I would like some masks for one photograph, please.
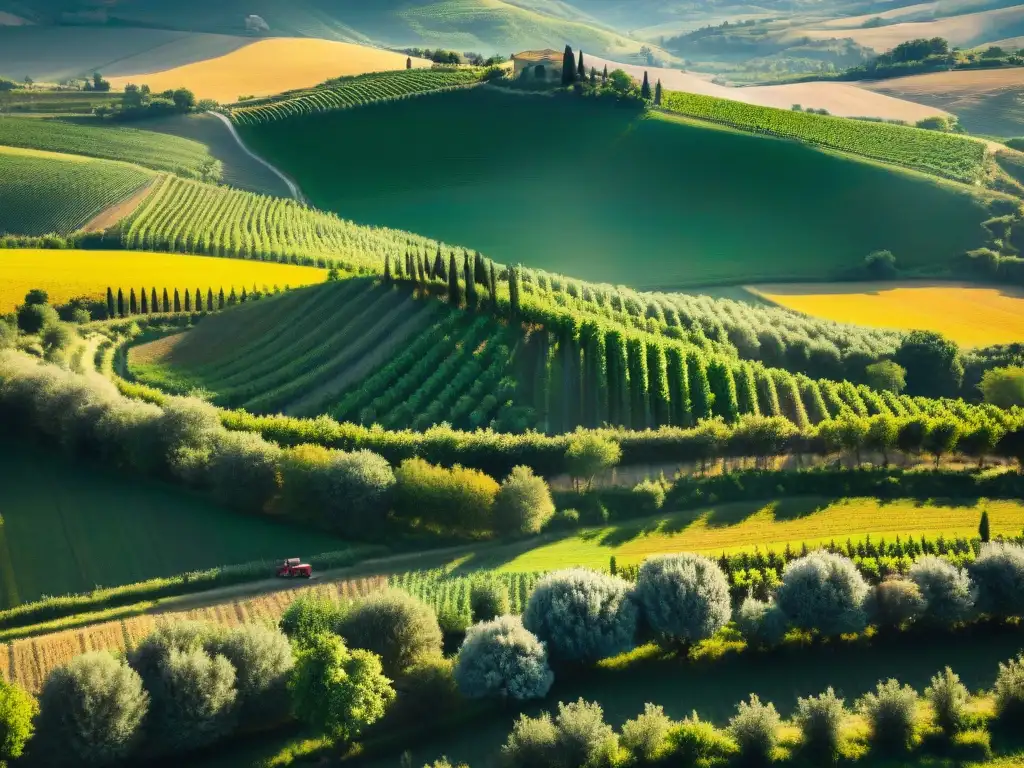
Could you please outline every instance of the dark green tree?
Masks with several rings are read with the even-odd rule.
[[[608,80],[608,70],[607,65],[606,63],[603,69],[602,80],[602,84],[606,84]]]
[[[149,314],[149,305],[147,293],[144,287],[141,291],[140,296],[141,314]]]
[[[222,286],[219,291],[218,298],[218,309],[224,309],[225,305],[225,297],[224,292]]]
[[[662,103],[663,92],[662,91],[662,85],[660,79],[656,83],[654,99],[654,106],[660,106]]]
[[[173,312],[178,313],[182,311],[181,302],[179,292],[175,287],[173,297]]]
[[[191,312],[191,295],[189,291],[185,289],[184,294],[184,308],[185,312]]]
[[[510,313],[510,318],[514,320],[518,319],[520,313],[519,292],[519,277],[517,267],[510,267],[509,272]]]
[[[597,80],[597,75],[595,67],[591,67],[590,71],[589,80],[591,86],[596,86]]]
[[[689,426],[691,422],[690,417],[691,408],[689,396],[689,386],[686,363],[683,351],[676,347],[670,347],[666,350],[667,376],[669,387],[670,411],[671,425],[676,426]]]
[[[207,295],[206,300],[206,311],[213,311],[214,307],[214,300],[212,291],[212,287],[208,287]]]
[[[652,97],[651,89],[649,83],[648,74],[645,69],[643,81],[641,88],[641,97],[645,100],[650,100]]]
[[[448,276],[446,272],[444,261],[441,251],[440,245],[439,245],[436,254],[432,271],[432,279],[448,280]]]
[[[701,353],[695,351],[688,354],[686,362],[692,418],[694,422],[711,417],[713,396],[709,383],[707,373],[707,361]]]
[[[123,292],[119,287],[117,297],[117,314],[120,318],[125,316],[125,306]]]
[[[133,315],[138,314],[138,307],[136,295],[134,288],[130,289],[129,302],[129,313]]]
[[[167,290],[168,289],[164,288],[162,298],[162,307],[164,313],[169,313],[171,308],[170,305],[169,295]]]
[[[474,279],[477,284],[482,284],[486,287],[488,283],[488,276],[486,263],[484,259],[477,250],[474,254]]]
[[[489,265],[488,284],[489,288],[491,309],[496,313],[498,309],[497,288],[495,271],[493,261]]]
[[[561,79],[561,84],[564,86],[572,85],[576,78],[576,63],[572,47],[566,44],[563,56],[563,61]]]
[[[903,367],[906,372],[907,394],[929,397],[956,397],[959,393],[964,378],[964,365],[957,345],[937,333],[929,331],[913,331],[903,340],[894,357],[897,364]]]
[[[411,57],[407,57],[406,65],[406,69],[412,69],[412,64]]]
[[[452,307],[460,307],[462,299],[455,254],[452,252],[449,257],[448,278],[448,300]]]
[[[987,509],[983,509],[980,520],[979,529],[979,536],[982,542],[986,543],[990,541],[990,523]]]
[[[228,306],[233,306],[237,304],[238,300],[236,292],[234,287],[232,285],[228,298]]]
[[[194,298],[194,306],[197,311],[202,311],[203,307],[202,296],[200,289],[197,287],[195,291]],[[255,293],[255,287],[254,290]]]
[[[468,253],[464,253],[464,275],[466,299],[467,307],[472,310],[476,308],[478,300],[476,285],[476,272],[474,266],[471,266]]]
[[[108,318],[113,318],[115,315],[115,308],[114,299],[113,295],[112,288],[108,286],[107,289],[106,299],[107,315]]]
[[[159,312],[159,305],[157,293],[155,286],[151,289],[150,300],[150,304],[151,312],[155,313]]]
[[[733,423],[738,419],[739,413],[735,380],[731,369],[726,361],[716,358],[709,363],[707,371],[708,382],[712,395],[712,411],[714,415],[722,417],[726,423]]]
[[[586,77],[586,71],[584,63],[583,53],[580,49],[578,60],[577,73],[577,79],[582,82]]]
[[[392,282],[391,266],[391,261],[390,254],[385,254],[384,259],[384,272],[383,281],[386,285],[390,285]]]
[[[244,303],[247,301],[248,295],[245,287],[243,285],[239,298],[240,303]]]

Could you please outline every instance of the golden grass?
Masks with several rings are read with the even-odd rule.
[[[222,286],[225,291],[269,287],[295,287],[322,282],[327,275],[324,269],[246,260],[144,252],[118,251],[13,249],[0,251],[0,313],[8,312],[21,303],[29,289],[42,288],[49,293],[51,303],[56,304],[77,296],[105,297],[107,287],[123,289],[127,300],[129,290],[135,288],[137,295],[144,286],[149,291],[155,286],[161,296],[165,286],[171,294],[174,289],[194,291],[199,287],[205,298],[208,287],[216,293]]]
[[[37,693],[49,672],[81,653],[96,650],[123,652],[130,647],[135,647],[159,625],[185,620],[203,621],[231,628],[243,623],[266,622],[276,624],[290,603],[302,593],[313,590],[330,597],[351,600],[387,586],[387,578],[382,576],[361,578],[269,593],[249,599],[236,600],[188,610],[158,614],[148,614],[61,631],[0,645],[0,678],[15,682],[33,693]],[[13,668],[9,663],[13,654]]]
[[[354,44],[307,38],[272,38],[258,41],[225,55],[158,72],[109,78],[113,89],[120,89],[128,83],[146,84],[156,92],[187,86],[199,98],[210,98],[224,103],[235,102],[241,95],[266,96],[289,90],[313,86],[331,78],[372,72],[405,69],[406,55]],[[423,59],[413,59],[413,66],[428,67],[432,63]]]
[[[915,329],[936,331],[966,347],[986,346],[1024,340],[1024,291],[1013,288],[982,287],[956,283],[923,284],[895,282],[891,283],[785,284],[753,286],[747,288],[757,295],[790,309],[835,321],[873,327],[901,330]]]
[[[514,572],[553,569],[574,565],[605,568],[613,554],[620,565],[639,563],[652,555],[685,551],[716,554],[755,547],[782,549],[787,545],[814,544],[863,538],[869,533],[873,538],[918,535],[975,536],[982,507],[988,510],[993,532],[1016,535],[1024,525],[1024,503],[1013,501],[980,502],[974,505],[949,506],[901,501],[885,504],[873,499],[852,499],[828,504],[808,497],[768,503],[742,502],[586,530],[553,543],[534,548],[503,564],[501,569]]]

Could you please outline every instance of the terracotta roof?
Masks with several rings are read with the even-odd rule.
[[[514,55],[512,60],[533,61],[537,61],[554,60],[561,61],[564,53],[551,49],[543,49],[545,50],[525,51]]]

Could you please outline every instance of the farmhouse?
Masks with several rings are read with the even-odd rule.
[[[544,79],[560,79],[562,69],[563,53],[552,49],[543,49],[545,50],[526,51],[513,55],[512,59],[514,66],[514,77],[521,77],[523,72],[527,71],[529,76],[535,76],[538,67],[542,67]]]

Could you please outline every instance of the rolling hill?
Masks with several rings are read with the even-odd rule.
[[[643,287],[675,287],[726,282],[736,279],[828,278],[857,266],[868,252],[887,247],[909,268],[943,263],[978,244],[985,234],[978,225],[990,216],[970,189],[828,153],[795,143],[732,131],[659,113],[643,117],[632,111],[562,99],[512,95],[485,87],[239,127],[248,144],[291,175],[315,204],[361,223],[406,229],[452,243],[472,245],[499,262],[525,264],[585,279]],[[871,134],[873,123],[848,123],[850,128]],[[892,144],[892,137],[879,139],[878,146]]]

